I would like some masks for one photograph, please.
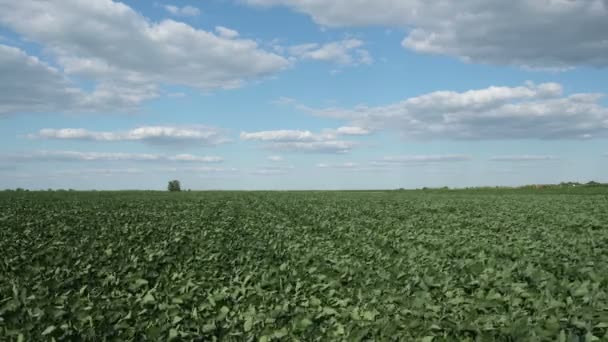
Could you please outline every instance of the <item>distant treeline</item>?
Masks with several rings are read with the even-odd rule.
[[[608,187],[608,183],[602,183],[594,181],[591,181],[586,183],[572,182],[562,182],[558,184],[531,184],[519,186],[482,186],[474,187],[454,188],[450,188],[446,186],[442,187],[424,187],[417,190],[481,190],[488,189],[486,190],[495,189],[546,189],[557,188],[580,187]],[[404,191],[408,189],[401,188],[397,190]]]
[[[400,188],[395,190],[400,191],[404,191],[419,190],[428,191],[432,190],[436,191],[455,190],[500,190],[502,189],[506,190],[511,189],[513,190],[518,189],[555,189],[574,188],[578,187],[589,188],[593,187],[597,188],[604,187],[608,187],[608,183],[602,183],[594,181],[591,181],[586,183],[572,182],[562,182],[558,184],[533,184],[518,186],[482,186],[474,187],[452,188],[446,186],[442,187],[426,187],[415,189],[410,189]],[[17,188],[15,189],[10,189],[0,190],[0,191],[11,192],[27,192],[31,191],[44,192],[75,192],[79,190],[71,189],[57,189],[37,190],[32,190],[21,188]],[[381,191],[392,191],[390,190],[383,190],[379,189],[377,190],[355,190],[358,192]],[[151,191],[149,190],[124,190],[127,191],[136,191],[134,192]],[[94,192],[99,190],[86,190],[86,192]],[[310,191],[323,191],[321,190],[307,190]],[[187,192],[191,191],[189,188]]]

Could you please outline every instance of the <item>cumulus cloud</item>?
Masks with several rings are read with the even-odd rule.
[[[221,26],[216,26],[215,29],[219,36],[222,37],[226,38],[231,39],[238,37],[239,35],[238,31],[234,30]]]
[[[114,111],[119,110],[130,110],[136,105],[143,101],[157,96],[157,88],[153,85],[148,85],[132,89],[125,89],[119,86],[113,88],[108,84],[98,86],[95,90],[87,92],[77,87],[65,77],[60,70],[50,66],[36,57],[30,56],[20,49],[0,44],[0,76],[2,80],[0,87],[0,114],[8,114],[22,112],[38,112],[73,111],[86,112],[96,110]]]
[[[564,95],[561,84],[552,83],[534,84],[529,82],[522,86],[514,87],[493,87],[462,92],[440,91],[406,99],[397,103],[374,107],[360,105],[351,109],[339,108],[314,109],[300,105],[297,107],[314,115],[347,120],[351,124],[371,131],[381,129],[397,130],[404,137],[410,139],[587,139],[608,136],[608,108],[601,103],[603,94],[585,93]]]
[[[0,25],[8,28],[26,39],[40,44],[58,67],[54,69],[18,50],[4,46],[0,47],[0,74],[3,80],[3,93],[16,94],[15,99],[3,94],[2,107],[4,112],[67,110],[104,110],[110,103],[112,108],[118,108],[122,105],[137,105],[145,100],[158,96],[158,88],[162,85],[172,85],[192,87],[200,90],[229,89],[238,87],[248,80],[261,78],[275,73],[288,67],[290,62],[282,56],[261,49],[256,41],[237,37],[224,30],[217,34],[195,28],[184,23],[171,20],[153,22],[122,3],[109,0],[92,0],[84,2],[76,0],[53,2],[39,0],[25,1],[0,0]],[[91,94],[85,94],[67,81],[67,77],[88,80],[94,83],[94,89]],[[33,96],[30,91],[22,92],[23,88],[42,93],[43,97]]]
[[[563,0],[541,1],[517,0],[512,1],[492,0],[487,1],[467,0],[460,1],[382,0],[243,0],[251,4],[265,6],[282,5],[311,16],[318,24],[329,27],[374,26],[400,27],[409,30],[401,45],[416,52],[455,56],[468,61],[501,64],[509,64],[540,68],[555,67],[559,68],[582,65],[608,67],[608,46],[605,32],[608,32],[608,2],[604,0],[589,0],[579,1]]]
[[[367,129],[361,127],[351,126],[344,126],[337,129],[336,130],[336,134],[341,135],[346,135],[357,136],[368,135],[372,133]]]
[[[350,141],[338,140],[336,133],[330,130],[320,133],[314,133],[310,131],[290,130],[276,130],[274,131],[246,132],[242,132],[240,136],[242,140],[249,141],[257,141],[267,143],[266,147],[271,149],[289,151],[317,153],[348,153],[357,143]]]
[[[201,11],[197,8],[189,5],[181,7],[173,5],[165,5],[164,8],[166,11],[175,16],[192,17],[194,17],[200,15]]]
[[[510,155],[506,156],[495,156],[489,159],[492,161],[503,162],[524,162],[545,161],[549,161],[558,160],[558,158],[554,156],[548,155]]]
[[[0,159],[21,162],[31,161],[32,162],[59,162],[63,161],[68,162],[101,161],[111,162],[116,161],[145,162],[161,162],[165,161],[176,162],[203,163],[218,163],[223,161],[223,158],[214,156],[196,156],[187,154],[173,155],[147,154],[127,153],[105,152],[90,152],[68,151],[48,151],[44,150],[31,153],[17,154],[0,156]]]
[[[65,140],[83,140],[108,142],[123,141],[141,141],[158,144],[175,143],[195,143],[205,145],[215,145],[227,142],[229,140],[216,128],[203,126],[193,127],[157,126],[143,126],[127,131],[109,132],[111,131],[102,131],[98,132],[80,128],[48,129],[41,129],[38,133],[27,135],[31,138],[35,138]]]
[[[288,48],[289,54],[299,59],[304,59],[331,62],[342,65],[350,65],[373,64],[373,59],[368,51],[362,48],[364,42],[357,39],[344,39],[346,40],[332,42],[324,44],[312,43],[296,45]]]

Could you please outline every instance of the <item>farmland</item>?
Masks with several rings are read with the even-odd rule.
[[[401,191],[373,192],[202,192],[180,193],[137,192],[0,192],[0,340],[206,340],[262,341],[391,340],[420,341],[598,341],[608,338],[608,193],[605,189],[539,190]]]

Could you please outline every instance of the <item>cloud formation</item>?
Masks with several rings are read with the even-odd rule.
[[[129,141],[140,141],[157,144],[178,143],[195,143],[205,145],[216,145],[227,142],[228,140],[219,129],[204,126],[190,127],[162,126],[143,126],[127,131],[109,132],[111,131],[92,131],[80,128],[48,129],[41,129],[38,133],[27,136],[33,138],[64,140],[81,140],[106,142]]]
[[[343,163],[336,163],[338,164],[330,163],[320,163],[316,165],[318,168],[322,168],[327,169],[325,168],[345,169],[350,169],[357,168],[361,165],[359,163],[347,162]]]
[[[397,103],[373,107],[360,105],[350,109],[334,108],[315,109],[301,105],[295,105],[298,109],[306,111],[314,115],[346,120],[353,125],[370,131],[386,129],[396,130],[407,139],[588,139],[608,136],[608,108],[601,103],[603,94],[587,93],[573,94],[565,96],[561,85],[556,83],[535,84],[528,82],[522,86],[514,87],[491,87],[463,92],[439,91],[406,99]]]
[[[276,130],[272,131],[246,132],[241,132],[240,136],[241,140],[248,141],[257,141],[266,143],[266,147],[272,149],[286,151],[317,153],[348,153],[356,144],[355,142],[342,140],[338,140],[338,134],[336,130],[327,130],[321,133],[314,133],[310,131],[292,130]]]
[[[562,68],[584,65],[603,67],[608,66],[608,45],[605,40],[608,29],[608,2],[604,0],[583,0],[579,1],[565,0],[540,1],[518,0],[511,1],[493,0],[486,1],[470,0],[456,1],[388,0],[243,0],[250,4],[264,6],[286,6],[294,10],[311,16],[316,23],[329,27],[380,26],[404,28],[408,32],[402,43],[404,47],[418,52],[454,56],[467,61],[498,64],[506,64],[542,68]]]
[[[447,155],[413,155],[391,156],[386,156],[379,160],[373,161],[372,165],[380,166],[395,165],[419,165],[424,164],[443,163],[464,162],[469,161],[473,159],[470,155],[456,154],[449,154]]]
[[[277,155],[271,155],[273,156],[269,156],[266,158],[270,161],[275,162],[280,162],[284,160],[285,159],[281,156]]]
[[[0,156],[0,160],[7,160],[19,162],[74,162],[97,161],[105,161],[110,162],[119,161],[142,162],[168,162],[207,163],[218,163],[223,162],[223,158],[215,156],[196,156],[188,154],[171,155],[151,154],[124,153],[108,152],[90,152],[68,151],[48,151],[44,150],[31,153],[17,154]]]
[[[5,45],[0,44],[0,76],[2,80],[0,95],[0,114],[44,112],[75,112],[131,110],[142,101],[153,98],[157,96],[157,88],[153,85],[145,85],[135,88],[126,88],[119,85],[112,86],[108,83],[100,85],[92,91],[87,92],[77,87],[60,71],[37,58],[26,54],[23,50]]]
[[[281,175],[285,175],[290,173],[294,168],[293,166],[262,166],[264,167],[259,167],[252,171],[251,174],[256,175],[266,176]]]
[[[127,175],[140,175],[145,173],[145,171],[141,169],[133,168],[111,169],[92,169],[89,168],[85,169],[61,170],[52,172],[53,175],[58,176],[71,176],[69,177],[88,176],[92,175],[99,176]]]
[[[107,107],[118,108],[122,105],[137,105],[143,101],[158,96],[158,88],[162,85],[186,86],[201,90],[228,89],[240,87],[248,80],[263,78],[285,69],[290,63],[286,58],[260,48],[255,40],[238,38],[234,32],[227,34],[227,29],[219,30],[218,34],[198,29],[181,22],[170,20],[153,22],[122,3],[109,0],[92,0],[84,2],[73,0],[51,2],[39,0],[25,1],[0,0],[0,25],[6,27],[30,41],[40,44],[58,67],[55,69],[20,52],[5,46],[0,46],[0,68],[5,93],[18,95],[23,88],[33,88],[46,97],[30,97],[12,100],[7,94],[3,100],[3,112],[28,112],[58,110],[66,111],[84,110],[103,110]],[[94,90],[89,95],[69,82],[68,77],[88,80],[94,83]],[[24,75],[17,84],[3,81],[17,79],[16,75]]]
[[[337,41],[324,44],[312,43],[296,45],[288,48],[289,54],[299,59],[330,62],[345,66],[367,64],[373,64],[373,59],[368,51],[362,48],[365,42],[357,39],[344,39],[346,40]]]
[[[526,162],[545,161],[549,161],[558,160],[559,158],[549,155],[508,155],[506,156],[495,156],[489,159],[492,161],[501,162]]]
[[[198,8],[188,5],[181,7],[173,5],[165,5],[164,8],[166,11],[175,16],[190,17],[194,17],[200,15],[201,12]]]

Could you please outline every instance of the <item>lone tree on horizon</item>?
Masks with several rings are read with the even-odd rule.
[[[173,192],[180,192],[181,190],[181,185],[179,180],[173,180],[168,182],[168,191]]]

